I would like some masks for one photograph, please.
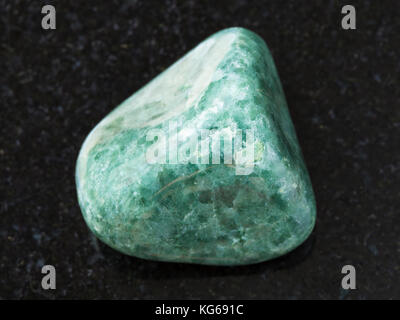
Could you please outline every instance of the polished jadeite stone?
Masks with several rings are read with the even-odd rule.
[[[313,191],[287,107],[284,95],[272,57],[264,41],[254,33],[241,28],[231,28],[217,33],[204,41],[173,65],[117,107],[94,128],[84,142],[77,161],[76,178],[78,197],[85,221],[94,234],[105,243],[123,253],[147,259],[205,264],[232,265],[256,263],[280,256],[299,246],[309,235],[315,223],[316,211]]]

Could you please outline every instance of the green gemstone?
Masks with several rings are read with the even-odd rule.
[[[219,32],[208,38],[115,109],[96,126],[85,140],[77,160],[76,181],[79,201],[85,221],[94,234],[105,243],[123,253],[147,259],[204,264],[233,265],[256,263],[280,256],[299,246],[310,234],[315,223],[316,213],[314,195],[272,56],[263,40],[255,34],[243,28],[231,28]]]

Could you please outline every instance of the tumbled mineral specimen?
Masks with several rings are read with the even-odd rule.
[[[231,28],[219,32],[208,38],[111,112],[94,128],[84,142],[77,161],[76,180],[79,203],[86,223],[96,236],[110,246],[124,253],[147,259],[205,264],[230,265],[249,264],[268,260],[286,253],[298,246],[308,237],[315,223],[316,211],[313,191],[287,107],[284,95],[272,57],[264,41],[254,33],[242,28]]]

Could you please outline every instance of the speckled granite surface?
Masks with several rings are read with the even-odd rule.
[[[398,33],[399,5],[397,1],[351,1],[357,7],[357,31],[340,30],[340,1],[280,1],[184,1],[168,1],[162,5],[146,1],[111,1],[106,4],[98,1],[54,1],[57,11],[57,31],[42,31],[40,9],[45,1],[0,1],[0,68],[2,72],[0,92],[2,108],[0,146],[1,193],[0,258],[0,298],[320,298],[345,299],[400,298],[400,268],[399,249],[400,159],[399,146],[400,120],[398,76],[400,67],[398,52],[400,41]],[[122,255],[96,241],[85,226],[76,199],[74,179],[75,159],[85,136],[110,110],[210,34],[230,26],[242,26],[255,31],[267,42],[274,56],[315,191],[318,211],[316,228],[309,240],[289,255],[269,262],[243,267],[211,267],[146,261]],[[57,289],[51,292],[40,289],[42,264],[53,264],[57,270]],[[341,267],[350,263],[357,268],[357,291],[341,291]]]

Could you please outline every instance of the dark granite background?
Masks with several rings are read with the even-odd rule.
[[[281,0],[259,1],[60,1],[0,0],[1,135],[0,140],[0,298],[209,298],[284,299],[288,298],[345,299],[400,298],[400,108],[399,104],[400,40],[400,1],[285,1]],[[230,268],[152,262],[122,255],[95,240],[84,223],[77,203],[74,180],[75,161],[82,142],[91,129],[113,108],[205,38],[220,29],[233,26],[247,27],[262,36],[272,50],[314,187],[318,208],[317,228],[307,242],[290,254],[277,260],[250,266]],[[357,8],[357,30],[341,30],[341,6],[350,3]],[[57,9],[57,30],[41,30],[41,6],[52,3]],[[341,289],[341,268],[346,264],[355,265],[357,272],[357,289],[349,292]],[[55,265],[57,272],[57,290],[41,290],[41,267],[45,264]]]

